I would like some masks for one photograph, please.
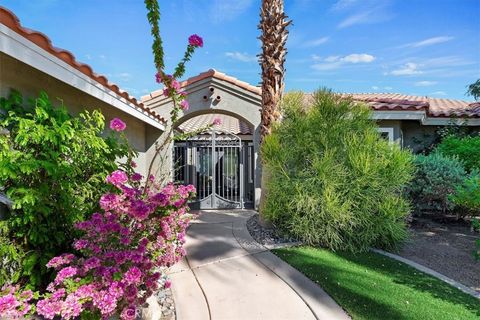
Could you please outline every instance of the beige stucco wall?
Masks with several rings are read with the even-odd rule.
[[[84,110],[92,110],[99,109],[105,117],[107,129],[110,120],[116,117],[120,118],[127,124],[126,135],[133,148],[139,152],[139,156],[136,160],[139,166],[138,171],[145,175],[147,164],[151,155],[152,145],[160,138],[161,131],[130,115],[84,92],[49,75],[31,67],[3,53],[0,53],[0,96],[7,96],[12,88],[19,90],[26,97],[36,97],[41,90],[46,91],[54,105],[59,105],[64,104],[72,114],[76,114]]]
[[[255,199],[256,205],[258,205],[261,190],[260,186],[261,178],[261,163],[258,154],[259,145],[260,115],[261,99],[259,95],[248,91],[228,82],[213,78],[208,78],[189,85],[185,89],[190,107],[188,111],[182,113],[180,118],[178,124],[198,115],[208,113],[220,113],[227,114],[240,119],[251,125],[254,129],[255,134],[253,135],[255,164]],[[165,118],[170,118],[169,114],[173,106],[171,102],[160,95],[154,95],[154,98],[145,100],[144,104]],[[172,166],[172,159],[167,157],[173,153],[169,149],[164,158],[168,158],[163,166],[166,171],[171,170]],[[209,88],[215,88],[212,93]],[[215,99],[220,96],[220,100]],[[208,97],[205,100],[204,96]]]

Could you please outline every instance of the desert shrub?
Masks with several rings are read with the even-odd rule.
[[[449,200],[457,207],[456,210],[458,217],[471,216],[480,216],[480,175],[476,172],[474,172],[460,184],[456,187],[453,193],[449,196]]]
[[[414,162],[416,169],[414,178],[407,188],[407,192],[416,208],[417,213],[424,211],[439,211],[443,213],[454,209],[454,203],[449,200],[449,196],[454,192],[455,188],[461,184],[466,177],[466,173],[461,162],[455,158],[451,158],[440,153],[434,152],[427,156],[423,155],[415,155]]]
[[[451,135],[444,139],[436,148],[436,151],[441,153],[446,156],[457,157],[464,165],[466,170],[470,172],[475,169],[480,169],[480,136],[466,136],[462,137]]]
[[[124,137],[121,141],[112,133],[104,137],[104,117],[99,111],[89,112],[85,111],[75,117],[69,114],[64,106],[58,108],[53,107],[46,93],[41,93],[37,99],[25,103],[19,92],[13,91],[9,97],[0,99],[0,127],[7,131],[0,135],[0,184],[9,198],[14,202],[12,212],[4,221],[0,221],[0,226],[8,229],[8,236],[12,243],[20,246],[26,254],[22,261],[22,279],[28,282],[33,289],[49,282],[49,272],[46,268],[46,264],[52,257],[68,250],[75,236],[74,223],[85,219],[87,214],[95,211],[98,207],[98,198],[112,187],[104,183],[106,176],[118,167],[116,162],[118,158],[129,158],[133,156]],[[2,243],[0,251],[9,250],[8,243]]]
[[[315,93],[309,103],[302,93],[290,93],[285,97],[282,108],[284,119],[264,141],[261,152],[264,163],[264,172],[268,177],[266,197],[262,212],[265,218],[282,230],[309,244],[319,245],[334,249],[343,249],[355,251],[367,250],[370,246],[392,248],[406,237],[405,219],[410,210],[408,201],[402,196],[402,188],[411,178],[413,169],[410,152],[401,150],[398,145],[389,143],[379,137],[375,123],[370,119],[370,110],[365,106],[357,105],[352,101],[323,90]]]

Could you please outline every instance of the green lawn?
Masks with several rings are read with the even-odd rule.
[[[308,247],[297,247],[273,250],[274,253],[317,283],[335,299],[350,315],[354,319],[380,319],[384,320],[399,319],[412,319],[431,320],[448,319],[480,319],[480,300],[468,295],[445,283],[393,259],[371,252],[354,255],[350,253],[338,252],[334,253],[323,249]]]

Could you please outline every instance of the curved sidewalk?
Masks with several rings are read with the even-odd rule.
[[[178,320],[201,320],[286,319],[349,319],[346,313],[317,285],[253,240],[246,228],[246,222],[253,213],[252,211],[204,211],[190,227],[187,233],[187,257],[170,269],[170,275]]]

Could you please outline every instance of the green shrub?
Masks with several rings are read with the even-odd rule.
[[[480,170],[480,136],[470,136],[460,137],[451,135],[447,137],[436,147],[436,151],[441,153],[446,156],[457,157],[464,165],[466,170],[470,172],[475,169]]]
[[[449,200],[454,203],[457,207],[456,212],[459,217],[470,216],[480,216],[480,175],[476,172],[474,172],[459,185],[455,189],[452,195],[449,196]]]
[[[261,209],[264,217],[282,230],[309,244],[319,245],[333,249],[357,251],[368,250],[370,246],[391,248],[406,237],[405,218],[409,213],[409,202],[401,196],[403,187],[410,180],[413,169],[410,153],[380,138],[375,124],[370,118],[370,111],[365,107],[326,91],[317,91],[310,104],[301,93],[289,93],[284,100],[283,107],[284,119],[263,142],[261,151],[264,164],[264,174],[268,175],[265,203]]]
[[[102,137],[104,126],[104,117],[99,111],[83,112],[77,117],[70,116],[65,107],[54,108],[45,92],[36,99],[25,104],[19,92],[13,91],[9,97],[0,99],[0,128],[7,129],[8,133],[0,135],[0,184],[7,195],[14,203],[12,212],[4,221],[0,221],[0,228],[6,228],[11,243],[0,243],[0,251],[10,250],[9,245],[13,244],[20,247],[26,254],[22,261],[22,280],[28,282],[31,287],[37,288],[50,281],[45,265],[53,257],[63,252],[68,252],[75,234],[73,224],[84,219],[86,214],[97,209],[99,197],[106,192],[105,176],[117,168],[116,159],[132,157],[125,139],[119,141],[112,132],[108,137]]]
[[[443,213],[454,209],[454,204],[449,200],[449,196],[454,192],[455,188],[463,182],[466,177],[466,173],[461,163],[455,158],[451,158],[437,152],[434,152],[427,156],[423,155],[419,155],[415,156],[414,162],[416,169],[414,178],[408,186],[407,191],[418,213],[425,211],[440,211]]]

